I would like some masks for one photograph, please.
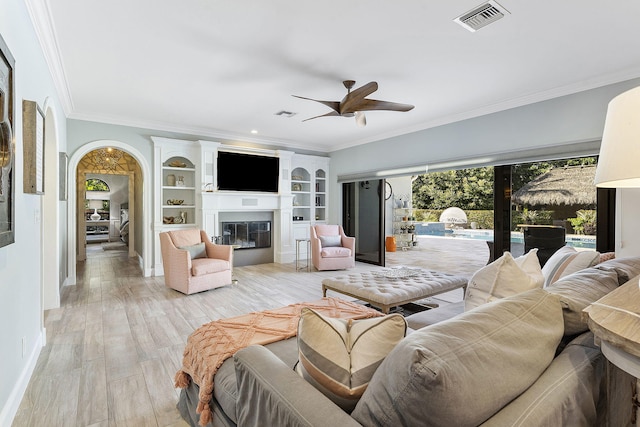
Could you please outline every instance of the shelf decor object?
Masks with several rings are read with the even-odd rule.
[[[23,189],[24,193],[41,195],[44,194],[44,114],[35,101],[23,100],[23,145],[24,149],[23,160],[24,175],[23,184]]]
[[[104,206],[102,200],[90,200],[89,205],[89,207],[94,209],[94,213],[90,215],[91,222],[92,221],[97,221],[101,219],[101,215],[96,211]]]
[[[15,91],[14,84],[14,67],[15,61],[2,37],[0,35],[0,248],[15,242],[14,204],[15,196],[14,149],[14,140],[13,135],[15,131],[14,123],[14,95]]]

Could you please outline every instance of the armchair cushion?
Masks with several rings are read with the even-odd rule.
[[[200,276],[227,270],[230,270],[231,268],[229,261],[219,259],[203,258],[199,258],[192,261],[191,271],[193,276]]]
[[[194,245],[202,242],[200,231],[199,229],[187,229],[185,230],[168,231],[169,235],[174,246],[178,248]]]
[[[339,235],[333,235],[329,236],[321,235],[319,238],[321,242],[321,245],[323,248],[328,247],[340,247],[341,245],[341,236]]]
[[[198,244],[178,247],[180,249],[187,250],[189,253],[192,260],[200,258],[206,258],[207,256],[206,250],[204,241]]]
[[[327,258],[348,257],[352,255],[350,249],[343,247],[323,247],[321,251],[321,255],[323,258]]]

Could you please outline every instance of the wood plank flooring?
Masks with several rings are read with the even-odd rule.
[[[127,257],[127,251],[111,250],[103,251],[99,244],[88,245],[87,260],[78,264],[78,284],[62,288],[61,308],[45,312],[47,344],[41,351],[35,370],[13,423],[15,427],[32,426],[186,426],[175,407],[180,390],[173,387],[173,378],[181,364],[182,354],[188,335],[199,326],[210,321],[255,311],[275,308],[302,301],[312,301],[322,297],[321,282],[323,278],[335,276],[336,272],[296,271],[294,264],[265,264],[235,268],[234,275],[239,280],[238,284],[188,296],[165,287],[163,277],[144,278],[135,260]],[[481,253],[471,260],[456,260],[464,269],[475,270],[486,263],[486,254]],[[358,262],[354,272],[380,268]],[[459,294],[441,295],[442,301],[461,299],[461,290]],[[402,254],[395,254],[387,264],[402,263]],[[419,263],[419,252],[413,251],[411,265]],[[441,264],[441,271],[456,272],[454,267]]]

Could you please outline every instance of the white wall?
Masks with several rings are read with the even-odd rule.
[[[42,228],[42,215],[56,215],[48,210],[42,213],[42,206],[49,208],[49,204],[43,204],[43,196],[23,194],[22,99],[36,101],[40,107],[50,109],[53,113],[45,112],[47,119],[55,121],[56,139],[59,144],[55,151],[66,151],[66,128],[65,117],[23,0],[0,0],[0,32],[15,59],[15,118],[14,127],[15,149],[14,189],[15,193],[15,243],[0,249],[0,425],[10,425],[40,351],[43,339],[42,318],[43,292],[41,287],[43,234],[48,237],[64,231],[63,225]],[[57,180],[57,159],[45,158],[45,180]],[[55,288],[58,283],[58,277],[48,277]],[[51,151],[48,145],[45,149],[45,155]]]
[[[616,191],[617,196],[616,217],[616,236],[615,249],[617,257],[640,256],[640,221],[637,219],[640,218],[640,189],[620,189]]]

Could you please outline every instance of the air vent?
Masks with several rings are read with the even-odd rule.
[[[284,110],[282,110],[280,111],[275,113],[275,115],[280,116],[288,117],[288,118],[292,117],[296,115],[296,113]]]
[[[454,20],[469,31],[474,32],[483,27],[504,17],[509,12],[495,1],[491,0],[456,18]]]

